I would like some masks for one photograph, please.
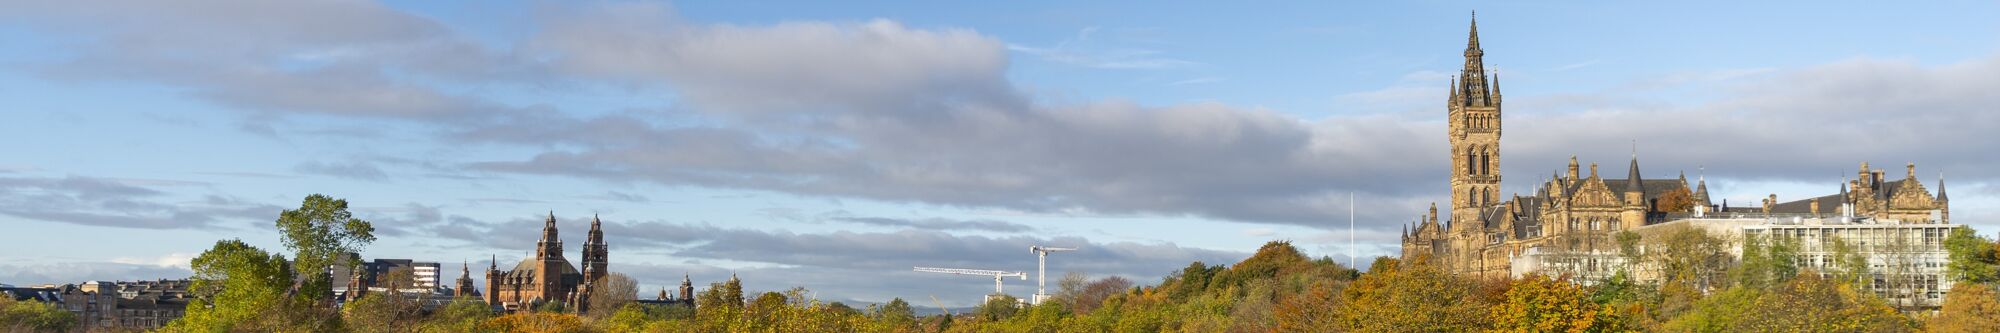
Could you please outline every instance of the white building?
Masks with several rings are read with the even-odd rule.
[[[1631,230],[1641,235],[1658,234],[1669,228],[1689,227],[1700,229],[1714,236],[1731,242],[1729,252],[1737,261],[1743,256],[1743,240],[1749,237],[1782,237],[1797,241],[1798,268],[1829,274],[1838,270],[1836,244],[1844,242],[1848,250],[1864,259],[1868,272],[1856,287],[1874,292],[1892,305],[1902,308],[1936,308],[1954,282],[1946,271],[1948,256],[1944,241],[1958,225],[1938,223],[1907,223],[1897,220],[1797,214],[1696,214],[1699,216],[1649,225]],[[1583,283],[1594,283],[1627,268],[1638,281],[1654,282],[1659,278],[1651,267],[1625,265],[1626,258],[1615,250],[1578,253],[1536,247],[1519,254],[1512,263],[1511,271],[1515,277],[1537,272],[1552,275],[1567,275]],[[1642,241],[1636,250],[1643,254],[1645,249]]]

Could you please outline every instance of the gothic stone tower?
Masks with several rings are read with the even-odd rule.
[[[1450,144],[1452,201],[1450,222],[1453,228],[1474,231],[1484,226],[1479,217],[1481,209],[1499,202],[1501,177],[1499,173],[1501,125],[1501,100],[1496,76],[1490,86],[1483,65],[1483,51],[1480,47],[1475,17],[1470,32],[1462,71],[1453,81],[1448,102],[1448,139]]]

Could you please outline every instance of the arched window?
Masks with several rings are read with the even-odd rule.
[[[1480,163],[1480,174],[1485,175],[1491,175],[1490,164],[1490,152],[1486,149],[1482,147],[1479,157]]]
[[[1476,162],[1476,155],[1472,147],[1468,147],[1465,153],[1466,155],[1465,160],[1467,164],[1466,174],[1476,174],[1476,168],[1475,170]]]

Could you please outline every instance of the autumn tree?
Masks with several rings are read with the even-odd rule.
[[[443,308],[433,311],[415,326],[415,331],[428,333],[463,332],[475,332],[483,324],[494,316],[491,306],[483,301],[468,297],[461,297],[454,300]]]
[[[1277,304],[1273,312],[1275,323],[1274,330],[1288,332],[1326,332],[1339,331],[1340,323],[1336,305],[1339,296],[1335,283],[1331,281],[1321,281],[1312,285],[1305,293],[1290,297]]]
[[[1368,274],[1362,276],[1342,291],[1335,318],[1342,330],[1356,332],[1419,331],[1435,332],[1450,331],[1461,332],[1483,330],[1487,325],[1486,305],[1483,299],[1475,296],[1473,282],[1454,276],[1430,263],[1427,257],[1418,257],[1408,263],[1386,258],[1378,259]]]
[[[1513,281],[1505,294],[1504,301],[1492,307],[1488,312],[1495,332],[1606,332],[1620,329],[1616,311],[1609,307],[1592,301],[1589,293],[1582,286],[1537,274],[1533,274]]]
[[[1656,199],[1654,208],[1656,212],[1675,213],[1682,213],[1691,212],[1695,204],[1693,200],[1691,192],[1685,187],[1678,187],[1663,193]]]
[[[1763,289],[1738,286],[1701,300],[1693,311],[1669,323],[1667,330],[1701,332],[1906,332],[1912,330],[1911,321],[1879,298],[1867,293],[1856,291],[1852,286],[1823,279],[1816,274],[1800,274],[1769,289]]]
[[[511,333],[577,333],[589,331],[581,317],[575,315],[546,312],[521,312],[493,318],[488,320],[478,327],[477,331]]]
[[[368,293],[358,299],[345,303],[342,308],[342,317],[350,330],[354,332],[404,332],[422,319],[421,306],[417,298],[399,292],[394,289],[384,292]]]
[[[1118,276],[1109,276],[1086,284],[1077,294],[1073,308],[1075,313],[1088,313],[1100,306],[1104,300],[1113,295],[1123,292],[1132,287],[1133,282],[1128,279]]]
[[[588,314],[593,318],[602,318],[610,315],[622,309],[624,305],[632,303],[636,300],[639,286],[637,281],[629,276],[622,273],[611,273],[595,283],[588,297]]]
[[[282,211],[275,223],[281,234],[282,245],[293,251],[295,277],[299,277],[295,293],[299,299],[309,301],[330,301],[332,280],[326,268],[344,260],[347,267],[355,267],[359,265],[358,259],[344,254],[360,252],[363,247],[375,240],[374,228],[370,222],[355,218],[348,211],[348,201],[320,194],[306,196],[299,208]]]
[[[2000,332],[2000,295],[1996,295],[1994,287],[1986,284],[1966,282],[1959,282],[1954,285],[1946,296],[1938,315],[1927,321],[1926,330],[1930,332]]]

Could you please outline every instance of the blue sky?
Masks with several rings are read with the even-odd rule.
[[[1052,258],[1051,270],[1152,280],[1191,261],[1234,262],[1267,240],[1288,239],[1318,255],[1346,256],[1348,193],[1359,202],[1355,252],[1365,256],[1394,253],[1397,229],[1446,193],[1441,102],[1462,58],[1469,13],[1478,9],[1486,66],[1499,70],[1506,96],[1505,187],[1522,193],[1572,155],[1621,168],[1635,139],[1648,177],[1706,176],[1717,195],[1745,205],[1771,193],[1787,199],[1826,194],[1865,160],[1895,176],[1910,161],[1933,192],[1940,172],[1949,177],[1956,221],[1991,231],[1996,157],[1988,153],[2000,98],[2000,31],[1993,2],[1823,3],[1302,2],[1240,7],[1205,3],[597,2],[244,2],[217,0],[169,4],[134,2],[0,2],[0,129],[0,223],[44,237],[18,237],[0,247],[0,283],[22,284],[185,275],[186,260],[219,239],[236,238],[277,250],[270,220],[311,192],[343,197],[384,230],[366,257],[512,263],[531,251],[541,217],[553,210],[575,251],[592,213],[610,225],[613,268],[656,288],[689,273],[702,282],[741,273],[753,290],[808,286],[827,298],[870,302],[935,294],[953,304],[972,304],[986,286],[978,279],[912,273],[909,266],[1032,270],[1031,244],[1085,247]]]

